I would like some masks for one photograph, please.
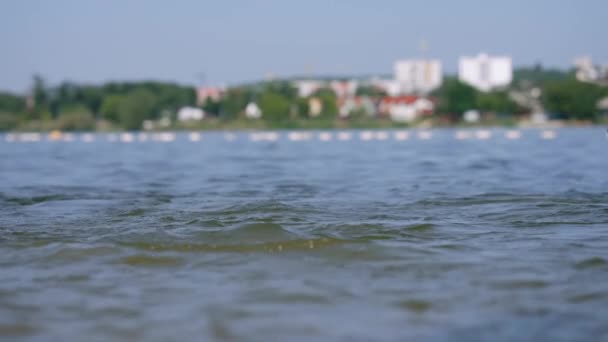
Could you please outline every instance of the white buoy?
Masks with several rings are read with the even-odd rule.
[[[201,134],[198,132],[191,132],[189,135],[189,140],[192,142],[197,142],[201,140]]]
[[[460,140],[466,140],[471,138],[471,133],[468,131],[457,131],[455,134],[455,139]]]
[[[556,137],[556,132],[552,130],[545,130],[541,132],[541,138],[547,140],[555,139]]]
[[[339,132],[337,135],[337,139],[342,141],[346,141],[351,139],[351,133],[347,132]]]
[[[505,137],[510,140],[516,140],[521,138],[521,132],[517,130],[509,130],[505,132]]]
[[[303,132],[290,132],[288,135],[288,139],[291,141],[301,141],[310,140],[312,136],[311,133]]]
[[[23,142],[38,142],[40,141],[42,137],[40,133],[30,132],[26,133],[22,133],[17,135],[17,140]]]
[[[124,143],[130,143],[134,141],[134,137],[133,134],[126,132],[127,133],[122,133],[120,136],[120,141]]]
[[[91,143],[95,141],[95,135],[90,133],[85,133],[81,135],[81,141],[85,143]]]
[[[176,136],[174,135],[176,134],[168,132],[165,132],[161,133],[161,141],[164,142],[172,142],[174,141]]]
[[[492,136],[492,132],[488,130],[479,130],[475,132],[475,135],[478,140],[486,140],[491,138]]]
[[[402,141],[409,139],[409,132],[405,131],[397,131],[399,132],[395,132],[394,135],[395,140]]]
[[[419,131],[418,134],[418,138],[422,140],[428,140],[432,138],[432,133],[429,131]]]
[[[364,131],[359,134],[359,139],[363,141],[369,141],[373,139],[374,137],[374,136],[373,132],[368,131]]]
[[[236,135],[232,133],[225,133],[224,135],[224,139],[229,142],[231,142],[235,140],[236,140]]]
[[[383,131],[378,131],[377,133],[376,131],[375,138],[378,140],[387,140],[389,138],[389,134],[387,132]]]
[[[318,139],[321,141],[331,141],[333,138],[332,134],[328,132],[320,132],[318,136]]]

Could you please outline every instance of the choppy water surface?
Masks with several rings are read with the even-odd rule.
[[[490,138],[457,140],[453,130],[433,130],[431,138],[417,139],[413,131],[408,140],[382,139],[359,139],[356,130],[349,141],[333,140],[289,141],[286,132],[279,132],[277,141],[251,141],[249,133],[237,133],[224,140],[224,133],[206,133],[194,143],[184,133],[171,142],[109,142],[99,134],[93,142],[0,142],[0,338],[10,340],[372,340],[593,340],[608,339],[608,141],[600,129],[557,129],[555,139],[542,139],[537,130],[523,131],[521,139],[506,139],[502,130],[493,130]]]

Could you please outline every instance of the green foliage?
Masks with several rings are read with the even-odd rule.
[[[310,109],[309,104],[309,99],[307,98],[298,98],[295,103],[297,114],[299,118],[308,118]]]
[[[95,125],[95,121],[93,116],[90,110],[86,107],[82,105],[77,105],[61,110],[61,113],[57,119],[57,128],[61,130],[89,130],[94,129]]]
[[[513,85],[520,85],[523,83],[529,83],[529,85],[534,85],[541,86],[548,82],[561,81],[570,79],[574,79],[574,72],[571,70],[565,71],[557,69],[545,69],[542,65],[538,64],[532,67],[527,67],[515,69],[513,73]]]
[[[8,93],[0,92],[0,110],[13,113],[21,112],[25,110],[25,99],[22,97]]]
[[[358,87],[356,92],[356,96],[363,96],[378,97],[382,97],[387,96],[387,93],[383,90],[377,87],[371,86],[362,86]]]
[[[462,115],[465,111],[476,108],[477,102],[477,91],[472,87],[459,81],[459,80],[451,78],[445,79],[441,87],[433,93],[439,100],[439,104],[437,110],[439,113],[446,114],[453,114]]]
[[[608,89],[593,84],[585,83],[574,80],[559,81],[551,82],[544,87],[542,99],[543,104],[550,112],[562,115],[566,118],[571,119],[581,119],[592,120],[596,119],[599,112],[597,108],[597,102],[604,96],[608,96]]]
[[[504,91],[495,91],[493,92],[484,93],[482,92],[477,92],[476,100],[477,106],[476,108],[483,112],[506,113],[513,114],[517,109],[517,104],[509,98],[508,92]]]
[[[125,129],[132,130],[136,130],[141,129],[143,120],[154,118],[155,116],[155,107],[156,107],[154,95],[150,91],[143,89],[137,89],[126,95],[120,102],[118,108],[118,114],[120,123]]]
[[[100,112],[103,118],[111,122],[116,123],[120,122],[120,105],[124,98],[124,96],[118,95],[110,95],[105,97],[100,108]]]
[[[18,127],[17,126],[19,122],[18,116],[14,113],[12,112],[0,111],[0,131],[9,130],[14,129],[12,128]]]
[[[284,98],[290,101],[296,100],[298,96],[296,88],[292,86],[289,82],[285,81],[271,81],[263,85],[262,89],[262,93],[266,93],[268,92],[278,94]]]
[[[280,93],[276,93],[272,91],[266,91],[261,94],[259,99],[258,104],[262,112],[262,116],[264,120],[275,121],[284,121],[289,119],[290,103],[288,99]]]
[[[317,97],[321,100],[322,105],[322,109],[321,113],[318,118],[320,119],[327,118],[334,118],[338,116],[337,98],[333,90],[326,88],[322,88],[318,90],[312,96]]]
[[[233,119],[237,117],[244,109],[248,103],[254,99],[254,94],[252,90],[246,87],[236,87],[228,90],[223,98],[220,102],[220,116],[225,119]]]
[[[221,103],[220,101],[216,101],[209,97],[205,99],[205,103],[203,104],[202,108],[206,113],[217,116],[220,112],[221,107]]]

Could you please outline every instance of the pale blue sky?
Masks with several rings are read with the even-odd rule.
[[[441,59],[447,72],[455,72],[458,55],[485,52],[512,55],[515,65],[529,65],[536,62],[567,69],[577,55],[589,55],[599,62],[608,63],[608,28],[604,22],[608,16],[608,0],[513,0],[509,1],[453,0],[400,1],[324,0],[291,1],[287,0],[220,0],[216,1],[190,0],[1,0],[0,5],[0,90],[23,91],[29,87],[32,73],[38,72],[53,84],[65,80],[93,83],[112,80],[158,79],[190,84],[197,83],[197,73],[206,72],[208,84],[229,84],[262,78],[269,73],[279,76],[302,74],[312,71],[317,74],[350,74],[391,73],[393,60],[420,56],[419,41],[425,38],[429,43],[427,56]]]

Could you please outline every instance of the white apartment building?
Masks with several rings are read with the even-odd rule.
[[[459,62],[459,67],[458,76],[460,81],[468,84],[481,91],[486,92],[496,88],[508,86],[512,82],[513,72],[511,57],[503,56],[492,56],[482,53],[472,57],[468,56],[460,57]]]
[[[439,87],[442,82],[442,67],[440,61],[436,60],[429,60],[420,59],[416,60],[403,60],[395,62],[394,69],[395,79],[398,83],[400,88],[400,93],[405,94],[425,94]]]

